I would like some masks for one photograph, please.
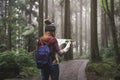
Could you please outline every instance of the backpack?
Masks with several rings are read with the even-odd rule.
[[[52,62],[52,59],[50,55],[50,49],[48,45],[42,45],[38,47],[35,54],[36,60],[37,68],[41,69],[47,67],[49,67]]]

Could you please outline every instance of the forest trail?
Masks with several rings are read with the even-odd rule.
[[[88,60],[70,60],[72,61],[67,61],[60,63],[60,80],[86,80],[85,70],[86,66],[86,65],[88,62]]]
[[[84,59],[80,59],[82,60],[75,60],[65,61],[60,63],[60,80],[86,80],[85,69],[88,62],[88,60]],[[36,78],[32,79],[33,80],[40,80],[39,77],[34,77]]]

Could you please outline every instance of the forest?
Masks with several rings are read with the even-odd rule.
[[[35,76],[39,74],[39,70],[36,68],[35,59],[35,54],[36,48],[38,45],[38,40],[44,33],[45,25],[44,21],[45,19],[49,19],[55,24],[56,28],[56,34],[55,34],[57,39],[71,39],[72,44],[69,51],[63,56],[59,58],[61,63],[65,61],[78,60],[89,60],[85,69],[87,80],[120,80],[120,0],[0,0],[0,80],[5,80],[15,78],[20,78],[30,80]]]

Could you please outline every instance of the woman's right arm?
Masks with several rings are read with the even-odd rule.
[[[58,45],[58,41],[56,40],[54,45],[57,53],[61,56],[62,55],[68,51],[70,47],[71,43],[72,42],[68,42],[66,46],[64,47],[66,48],[60,49],[60,46]]]

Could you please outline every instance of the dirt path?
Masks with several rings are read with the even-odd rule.
[[[86,66],[86,65],[88,62],[88,60],[72,60],[70,61],[65,61],[61,63],[60,64],[60,80],[86,80],[85,70]],[[41,80],[39,78],[40,76],[39,75],[33,79],[31,80]]]
[[[88,60],[72,60],[70,61],[62,62],[60,65],[60,80],[86,80],[85,71],[86,64],[88,63]]]

